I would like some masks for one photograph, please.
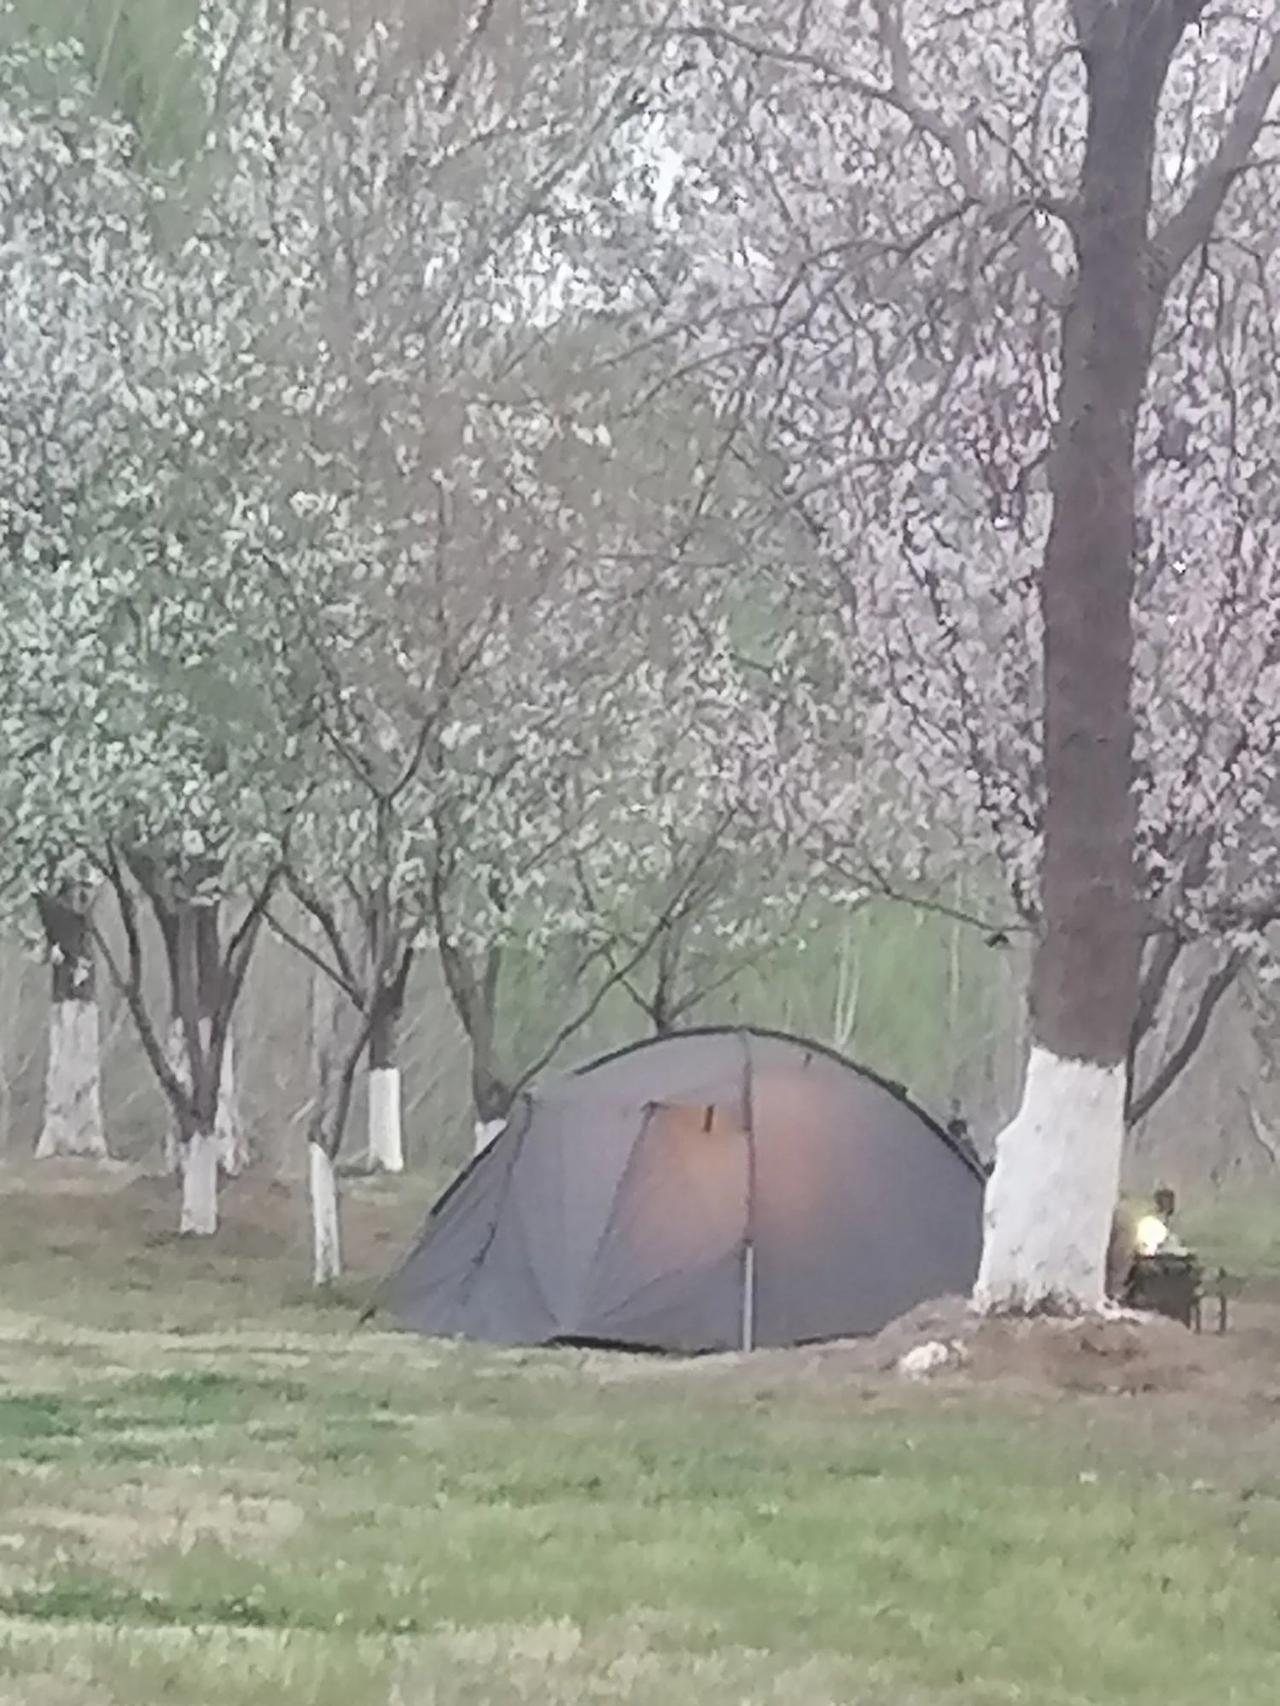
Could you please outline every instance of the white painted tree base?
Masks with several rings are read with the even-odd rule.
[[[1118,1192],[1124,1133],[1125,1070],[1062,1059],[1038,1047],[1030,1055],[1021,1108],[998,1138],[996,1165],[986,1189],[984,1248],[973,1302],[985,1314],[1045,1312],[1069,1315],[1100,1312],[1105,1304],[1106,1255]]]
[[[212,1236],[217,1231],[218,1189],[218,1142],[215,1132],[196,1133],[181,1149],[181,1171],[182,1193],[179,1231],[181,1235]]]
[[[233,1037],[229,1032],[224,1047],[215,1120],[219,1168],[229,1176],[238,1176],[248,1164],[250,1157],[245,1127],[240,1112]],[[170,1021],[165,1047],[166,1059],[181,1083],[189,1090],[192,1080],[184,1029],[181,1021],[175,1018]],[[175,1125],[171,1124],[164,1137],[164,1164],[166,1172],[177,1173],[181,1167],[181,1141]],[[207,1048],[211,1040],[212,1022],[202,1019],[200,1027],[202,1045]]]
[[[50,1006],[43,1123],[35,1152],[37,1161],[72,1156],[104,1159],[108,1156],[101,1102],[100,1016],[97,1002],[73,1000],[55,1002]]]
[[[504,1129],[507,1123],[504,1118],[486,1122],[481,1120],[475,1122],[473,1130],[473,1156],[479,1156],[490,1146]]]
[[[239,1176],[248,1165],[251,1157],[240,1103],[234,1037],[229,1030],[225,1042],[221,1068],[215,1130],[218,1142],[219,1164],[223,1172],[230,1177]],[[206,1021],[202,1026],[207,1046],[211,1031],[211,1023]]]
[[[397,1067],[371,1069],[368,1075],[368,1159],[371,1170],[397,1174],[404,1172],[403,1140],[401,1108],[401,1075]]]
[[[342,1272],[340,1232],[336,1176],[332,1160],[321,1145],[309,1142],[309,1180],[313,1238],[313,1279],[315,1285],[320,1286],[337,1279]]]

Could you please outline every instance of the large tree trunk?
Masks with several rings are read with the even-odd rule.
[[[974,1301],[988,1311],[1082,1312],[1103,1305],[1106,1253],[1117,1195],[1125,1124],[1126,1058],[1138,999],[1141,923],[1136,887],[1132,688],[1136,425],[1147,374],[1158,302],[1148,235],[1156,113],[1167,69],[1190,9],[1162,0],[1140,7],[1103,0],[1077,0],[1075,11],[1088,78],[1088,127],[1074,218],[1078,260],[1075,292],[1064,323],[1058,421],[1051,468],[1053,515],[1043,568],[1045,801],[1041,933],[1032,977],[1032,1047],[1020,1111],[1001,1135],[987,1197],[985,1246]]]
[[[69,1156],[103,1159],[108,1154],[102,1113],[100,1027],[94,948],[88,917],[89,897],[76,889],[39,897],[38,904],[51,964],[51,993],[43,1118],[35,1153],[38,1160]]]
[[[393,991],[380,991],[376,996],[369,1041],[368,1104],[368,1162],[371,1170],[394,1174],[404,1172],[404,1162],[401,1105],[401,1076],[396,1060],[396,1043],[400,1011]]]

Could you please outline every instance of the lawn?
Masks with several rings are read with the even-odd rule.
[[[349,1242],[357,1272],[345,1300],[317,1306],[305,1293],[302,1207],[289,1193],[241,1190],[220,1251],[179,1245],[163,1233],[171,1207],[161,1186],[138,1180],[106,1193],[41,1185],[15,1169],[0,1178],[0,1674],[2,1706],[446,1706],[603,1701],[706,1706],[756,1701],[883,1706],[1270,1704],[1280,1672],[1280,1389],[1116,1391],[946,1377],[923,1387],[868,1373],[817,1376],[805,1361],[695,1367],[574,1353],[492,1354],[353,1327],[351,1303],[418,1215],[412,1192],[362,1186],[351,1206]]]

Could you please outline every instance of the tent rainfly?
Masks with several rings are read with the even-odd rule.
[[[605,1057],[517,1102],[503,1130],[435,1205],[414,1248],[388,1282],[385,1302],[403,1325],[425,1334],[511,1344],[588,1343],[685,1353],[774,1346],[873,1332],[922,1301],[971,1289],[981,1248],[984,1175],[976,1159],[894,1088],[820,1045],[759,1030],[704,1029],[645,1042]]]

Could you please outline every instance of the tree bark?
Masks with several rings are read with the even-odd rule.
[[[512,1092],[496,1070],[492,1015],[486,1011],[470,1038],[472,1053],[472,1095],[474,1115],[473,1134],[473,1155],[480,1155],[504,1129],[512,1100]]]
[[[103,850],[102,870],[116,897],[124,939],[123,956],[92,919],[93,938],[115,986],[128,1007],[147,1058],[164,1093],[177,1127],[177,1151],[182,1178],[180,1230],[204,1235],[216,1230],[218,1163],[217,1107],[231,1013],[242,989],[254,947],[281,872],[277,865],[266,871],[217,963],[217,1001],[206,1020],[202,1017],[199,972],[199,915],[213,900],[199,886],[218,872],[182,870],[141,848],[122,851],[108,839]],[[135,882],[150,902],[163,938],[168,965],[172,1009],[176,1023],[166,1040],[152,1017],[146,992],[144,941],[134,889]]]
[[[234,1030],[228,1029],[225,1040],[220,1073],[215,1129],[221,1170],[229,1177],[239,1176],[251,1162],[251,1152],[241,1103]],[[206,1022],[211,1038],[212,1020]]]
[[[213,1236],[218,1224],[218,1177],[224,1152],[230,1147],[232,1132],[222,1107],[228,1081],[230,1034],[225,1037],[217,1084],[210,1081],[213,1033],[223,989],[216,907],[176,895],[168,874],[147,855],[134,855],[134,869],[150,900],[164,946],[170,987],[170,1019],[164,1052],[175,1079],[184,1093],[181,1106],[170,1101],[171,1123],[164,1140],[165,1169],[178,1175],[181,1189],[180,1235]]]
[[[342,1269],[338,1194],[333,1160],[321,1143],[309,1142],[308,1147],[310,1196],[313,1234],[313,1281],[316,1287],[331,1283],[340,1277]]]
[[[247,1137],[240,1104],[233,1031],[228,1027],[220,1066],[215,1122],[219,1167],[224,1174],[233,1178],[243,1172],[250,1159]],[[196,930],[197,985],[203,1043],[207,1050],[211,1041],[214,1018],[224,1002],[222,945],[220,935],[220,906],[206,905],[196,909]]]
[[[512,1099],[511,1090],[492,1067],[491,1057],[483,1053],[473,1058],[472,1085],[473,1105],[477,1122],[488,1124],[494,1122],[505,1123]]]
[[[244,1124],[241,1117],[235,1059],[234,1033],[228,1030],[224,1044],[214,1120],[214,1130],[220,1171],[230,1177],[238,1176],[248,1163],[249,1153]],[[192,1074],[184,1020],[176,1014],[171,1017],[166,1042],[166,1055],[179,1081],[190,1090]],[[181,1138],[178,1119],[174,1113],[164,1137],[164,1169],[171,1173],[179,1172]],[[212,1043],[213,1019],[205,1015],[198,1021],[201,1046],[207,1055]]]
[[[660,932],[656,948],[654,978],[651,998],[648,1003],[648,1013],[654,1036],[660,1038],[670,1035],[676,1028],[674,989],[680,957],[680,946],[674,925],[669,925]]]
[[[220,926],[220,906],[215,902],[198,904],[173,894],[159,866],[147,856],[134,854],[133,865],[148,895],[163,942],[169,979],[171,1014],[166,1049],[167,1059],[182,1083],[192,1090],[193,1076],[183,1009],[184,992],[193,992],[201,1045],[208,1052],[217,1015],[226,997]],[[228,1027],[220,1066],[213,1121],[220,1170],[229,1176],[241,1174],[251,1158],[240,1105],[233,1033]],[[178,1171],[182,1138],[175,1113],[164,1143],[165,1170]]]
[[[340,1204],[335,1158],[344,1130],[349,1097],[348,1090],[359,1053],[343,1046],[341,1005],[338,988],[326,973],[313,967],[310,985],[309,1018],[309,1051],[311,1056],[314,1099],[308,1126],[308,1173],[313,1244],[313,1283],[318,1286],[332,1282],[341,1274]]]
[[[985,1310],[1079,1312],[1103,1305],[1105,1265],[1125,1130],[1126,1061],[1138,1000],[1142,926],[1135,873],[1136,808],[1133,784],[1133,599],[1136,503],[1135,436],[1160,301],[1148,231],[1157,110],[1170,60],[1195,6],[1162,0],[1140,7],[1103,0],[1077,0],[1074,10],[1086,72],[1088,113],[1085,149],[1073,215],[1077,262],[1075,290],[1064,319],[1057,423],[1050,469],[1053,513],[1040,582],[1044,629],[1044,753],[1046,794],[1041,882],[1041,929],[1031,977],[1032,1049],[1020,1111],[998,1140],[996,1166],[988,1188],[985,1244],[974,1301]]]
[[[70,1155],[104,1160],[108,1155],[101,1102],[100,1016],[96,990],[96,960],[88,913],[91,897],[76,887],[37,897],[51,968],[51,996],[42,1125],[35,1152],[37,1161]]]
[[[372,1171],[400,1174],[404,1169],[400,1071],[397,1062],[397,1043],[403,993],[392,986],[376,991],[369,1033],[368,1120],[368,1162]]]
[[[165,1037],[165,1056],[176,1078],[189,1095],[191,1087],[191,1070],[182,1020],[176,1014],[171,1016]],[[165,1172],[177,1177],[181,1171],[182,1138],[180,1120],[176,1109],[169,1108],[170,1117],[163,1136],[163,1163]]]

